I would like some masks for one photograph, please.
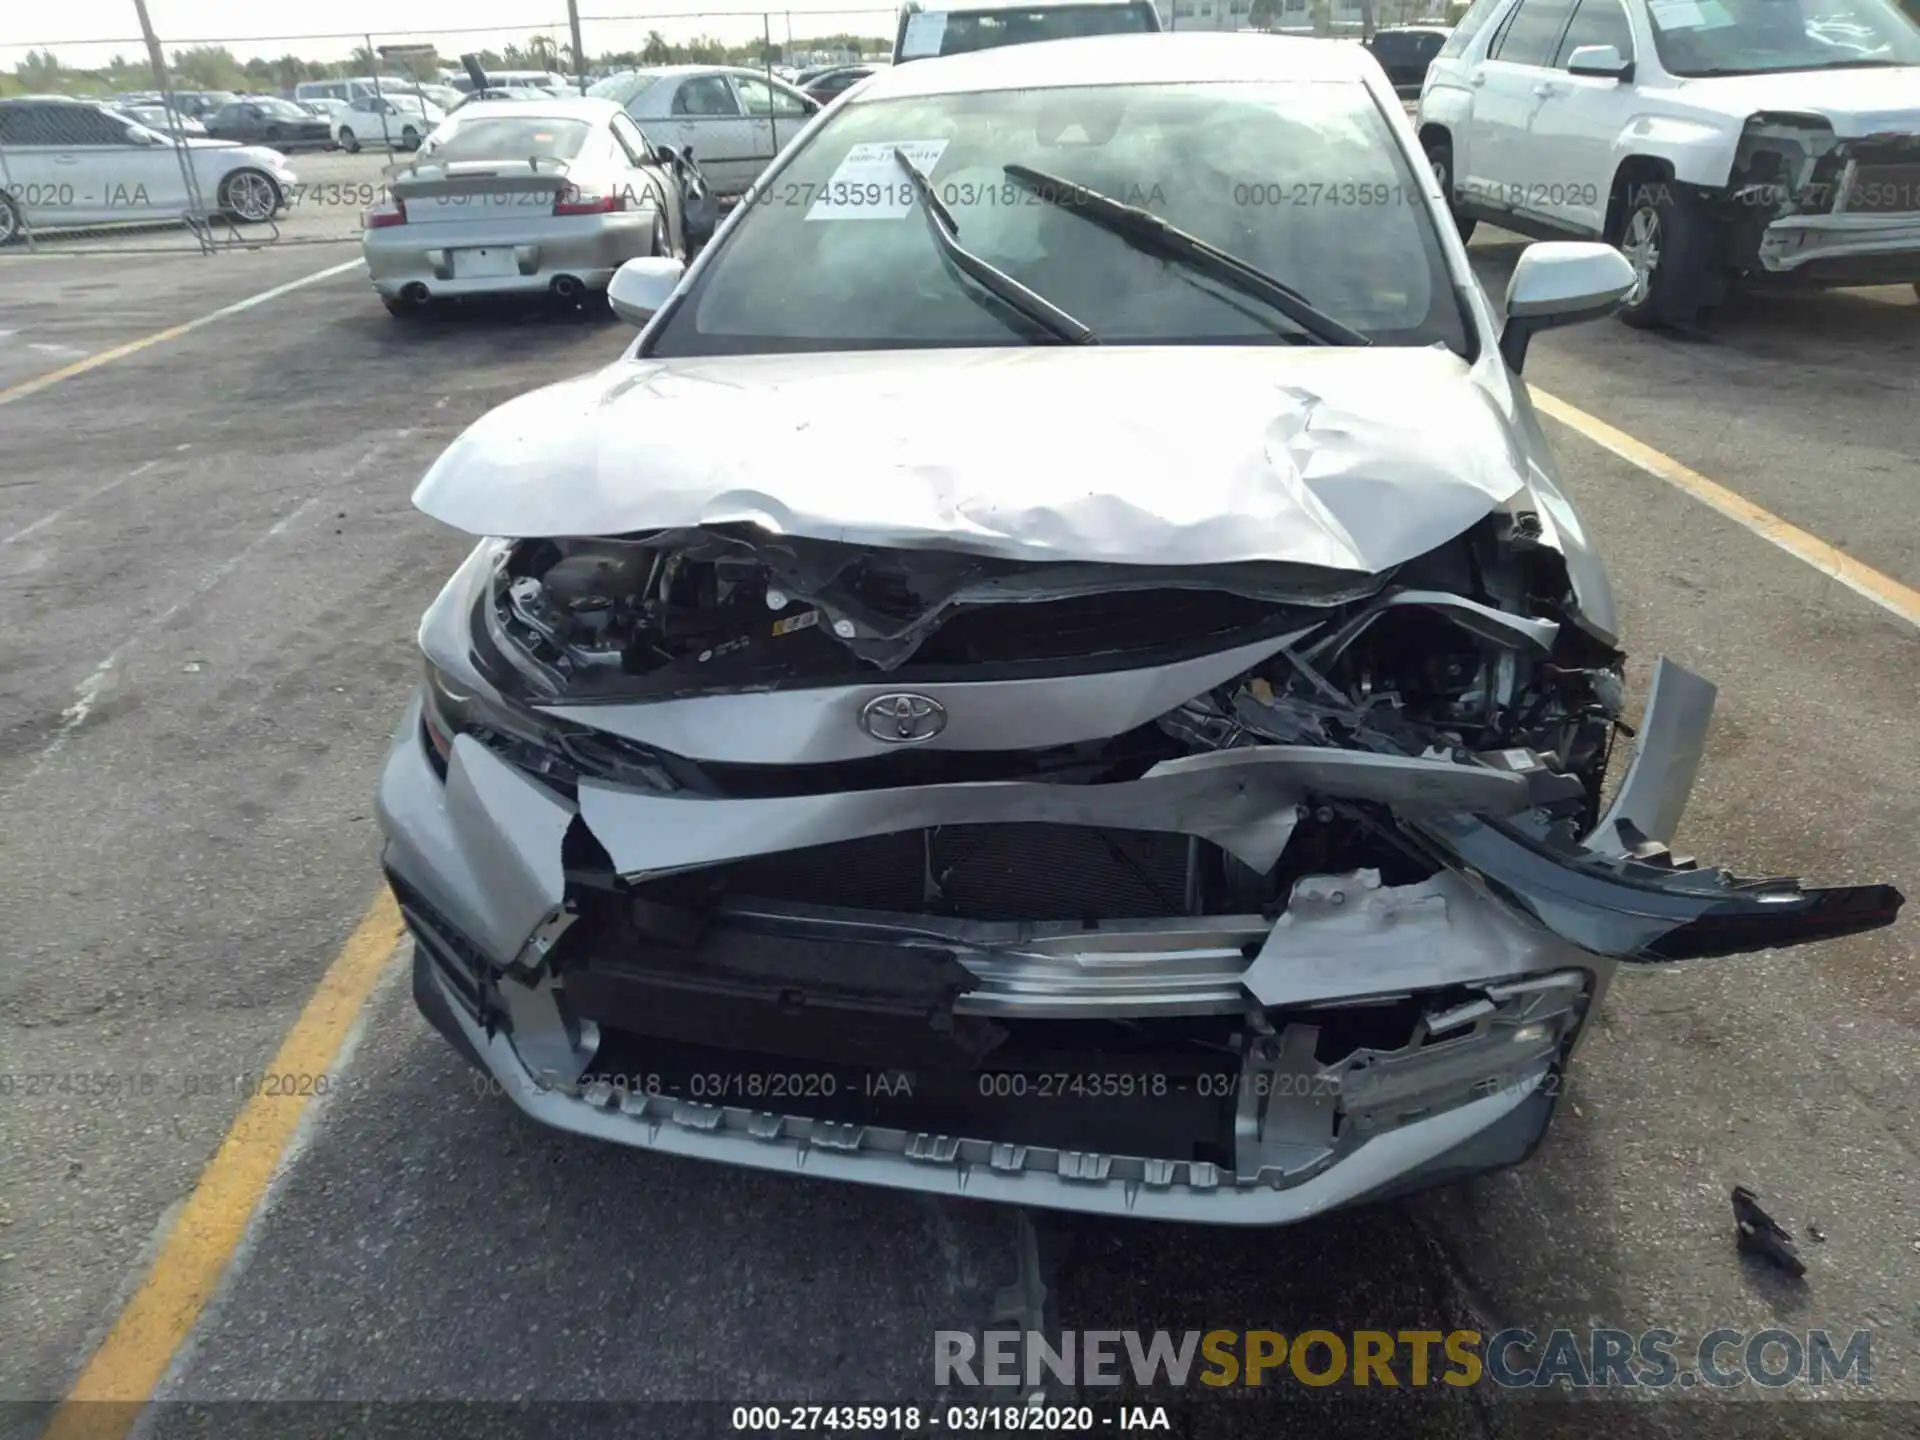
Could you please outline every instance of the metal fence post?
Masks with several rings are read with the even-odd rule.
[[[567,6],[574,62],[574,70],[577,87],[583,96],[588,89],[586,59],[584,50],[580,15],[577,0],[568,0]]]
[[[212,254],[211,215],[199,186],[197,173],[192,163],[187,137],[182,126],[175,135],[173,147],[182,178],[188,209],[187,221],[203,254]],[[148,53],[150,68],[164,108],[169,117],[177,117],[181,113],[176,106],[162,46],[152,26],[145,0],[134,0],[137,17]]]

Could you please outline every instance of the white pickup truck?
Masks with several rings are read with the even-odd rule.
[[[1622,248],[1639,276],[1621,318],[1635,325],[1685,324],[1722,298],[1728,281],[1825,286],[1920,284],[1920,27],[1891,0],[1476,0],[1428,71],[1416,116],[1422,143],[1464,232],[1481,220],[1530,236],[1602,238]]]

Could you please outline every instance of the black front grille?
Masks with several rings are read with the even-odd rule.
[[[1892,214],[1920,212],[1920,159],[1906,162],[1861,164],[1856,167],[1846,198],[1846,212],[1857,214]]]
[[[838,907],[995,920],[1137,919],[1183,915],[1189,841],[1182,835],[1047,824],[991,824],[951,826],[813,847],[739,861],[720,868],[730,895]]]

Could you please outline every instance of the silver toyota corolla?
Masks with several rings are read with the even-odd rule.
[[[694,264],[641,258],[614,279],[612,304],[646,328],[617,364],[514,400],[473,425],[426,474],[416,505],[481,540],[422,622],[426,682],[401,723],[379,788],[387,872],[415,940],[415,997],[428,1018],[527,1113],[559,1128],[665,1153],[976,1198],[1177,1220],[1275,1224],[1519,1161],[1549,1125],[1561,1075],[1619,963],[1668,963],[1822,940],[1891,923],[1903,900],[1893,888],[1743,879],[1669,849],[1702,752],[1714,687],[1666,660],[1651,666],[1646,712],[1628,732],[1615,602],[1517,378],[1533,332],[1609,313],[1633,281],[1624,259],[1599,244],[1536,244],[1521,256],[1497,323],[1386,78],[1360,48],[1281,38],[1175,34],[1032,44],[883,71],[803,134]],[[1619,734],[1633,749],[1612,802],[1603,785]]]
[[[464,107],[433,132],[414,161],[391,172],[385,197],[364,215],[363,251],[374,287],[391,313],[405,316],[437,300],[485,295],[550,293],[567,302],[606,288],[614,272],[629,258],[686,255],[678,163],[657,153],[635,123],[610,101],[553,98],[545,101],[480,101]]]

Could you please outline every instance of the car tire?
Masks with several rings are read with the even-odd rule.
[[[12,199],[4,193],[0,193],[0,248],[22,241],[25,234],[25,227],[17,207]]]
[[[244,224],[256,224],[270,222],[285,201],[277,182],[267,172],[251,167],[244,167],[233,171],[222,179],[218,192],[218,205],[221,212]]]
[[[1711,221],[1699,208],[1677,193],[1670,181],[1631,185],[1623,205],[1616,244],[1636,270],[1636,285],[1618,312],[1622,322],[1639,329],[1684,327],[1694,322],[1711,297]]]
[[[398,320],[409,320],[417,318],[425,311],[426,307],[422,305],[411,304],[394,297],[382,295],[381,300],[388,314]]]
[[[1428,141],[1425,149],[1434,177],[1463,244],[1470,239],[1477,225],[1476,219],[1462,216],[1456,208],[1453,183],[1454,175],[1451,142],[1444,140]]]
[[[417,130],[410,126],[403,129],[401,137],[402,148],[411,151],[418,150],[420,143],[420,136]]]
[[[359,141],[351,129],[343,127],[339,134],[337,141],[339,148],[350,154],[357,154],[360,149]]]

